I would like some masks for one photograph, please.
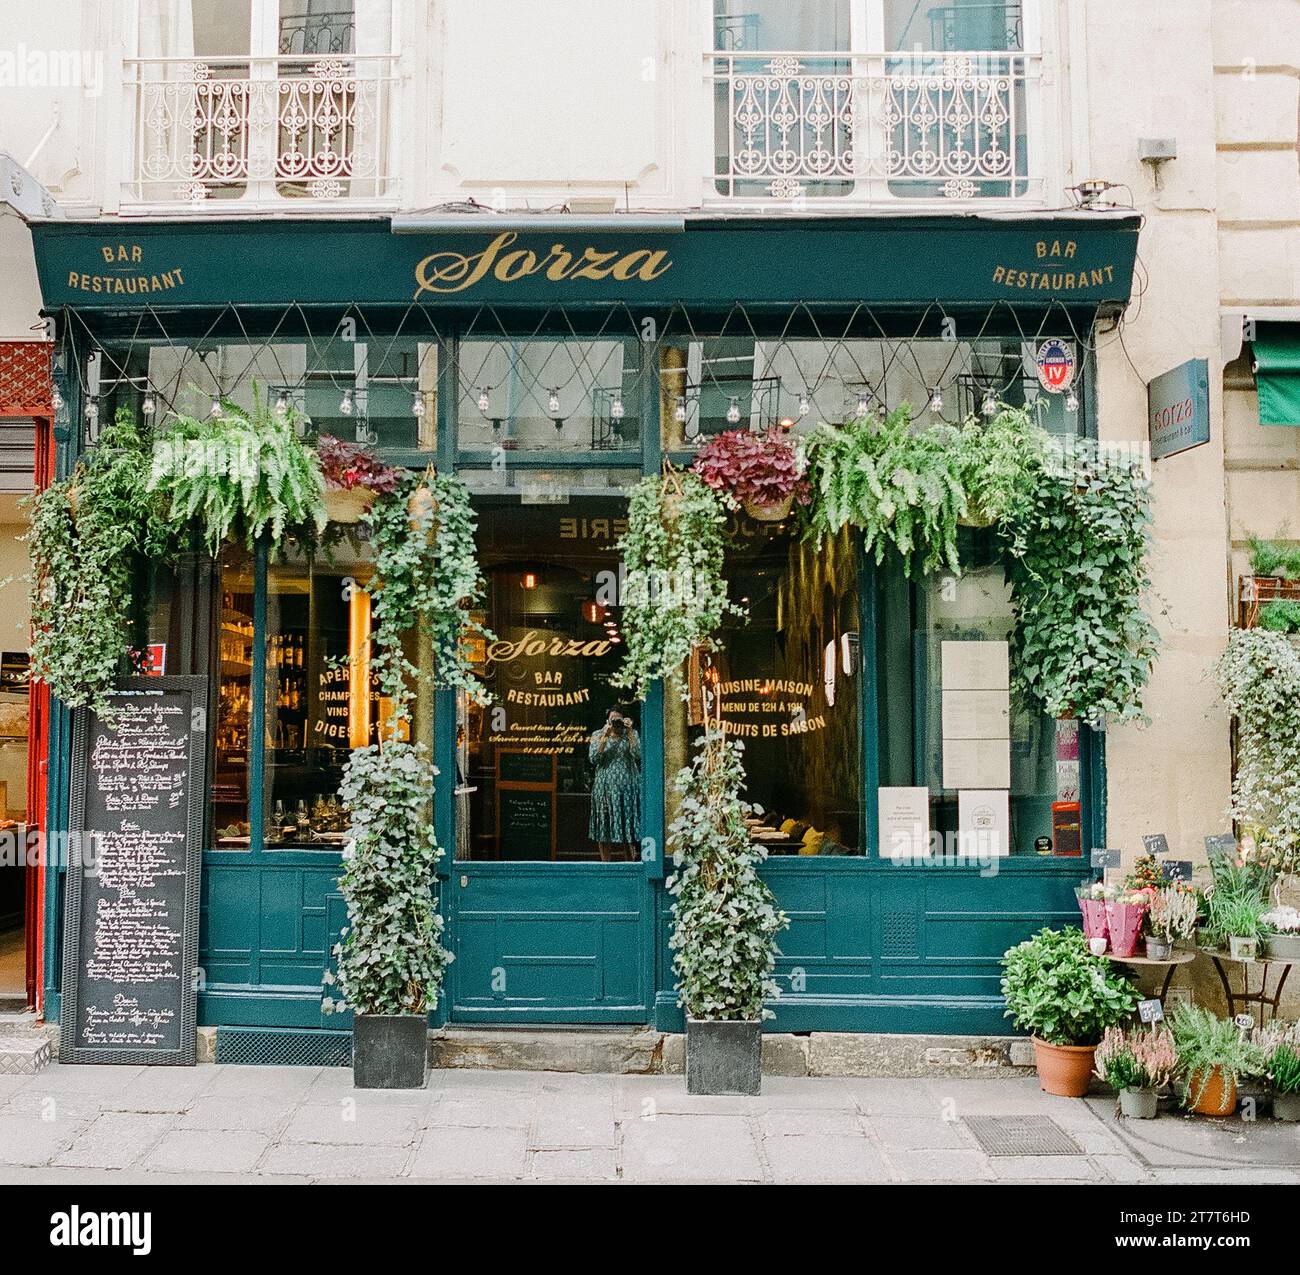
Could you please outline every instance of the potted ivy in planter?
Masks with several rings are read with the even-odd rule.
[[[1095,1051],[1106,1029],[1130,1018],[1140,998],[1131,981],[1111,961],[1090,954],[1083,932],[1074,926],[1061,930],[1044,929],[1004,954],[1002,988],[1008,1015],[1018,1028],[1031,1032],[1040,1086],[1046,1093],[1080,1098],[1087,1093]]]
[[[324,482],[323,501],[328,520],[335,524],[357,524],[370,508],[377,496],[394,492],[404,479],[401,471],[378,460],[372,452],[358,444],[345,442],[332,435],[321,435],[317,441],[315,451]]]
[[[1177,1055],[1177,1074],[1184,1106],[1193,1112],[1213,1116],[1231,1115],[1236,1109],[1237,1086],[1243,1076],[1257,1073],[1260,1068],[1260,1053],[1235,1022],[1219,1018],[1205,1008],[1188,1003],[1176,1006],[1169,1020]]]
[[[1121,1115],[1130,1118],[1149,1119],[1156,1117],[1160,1091],[1170,1083],[1177,1064],[1177,1058],[1172,1035],[1164,1026],[1153,1029],[1137,1026],[1126,1029],[1108,1027],[1095,1054],[1096,1075],[1117,1092]]]
[[[353,750],[345,770],[339,793],[352,818],[339,887],[347,906],[348,923],[336,948],[337,975],[326,971],[326,987],[337,986],[338,998],[326,993],[321,1004],[326,1013],[353,1010],[353,1076],[357,1088],[423,1088],[428,1076],[427,1014],[435,1005],[444,970],[452,958],[440,941],[443,927],[433,892],[435,865],[442,855],[434,834],[431,815],[434,772],[426,747],[389,738],[380,745]]]
[[[731,501],[738,502],[750,517],[761,522],[780,521],[789,516],[796,499],[803,506],[810,500],[810,487],[804,476],[805,463],[801,445],[782,430],[772,429],[767,431],[733,430],[722,432],[702,448],[691,467],[708,486]]]
[[[757,1094],[761,1088],[762,1020],[773,1015],[764,1008],[764,998],[779,994],[772,976],[776,953],[775,938],[789,923],[757,871],[767,851],[750,839],[745,819],[757,808],[740,799],[744,783],[741,744],[724,736],[719,724],[706,730],[690,766],[680,770],[673,783],[681,798],[678,814],[668,831],[668,843],[676,870],[666,887],[674,898],[671,943],[679,1000],[686,1013],[686,1081],[688,1094]]]

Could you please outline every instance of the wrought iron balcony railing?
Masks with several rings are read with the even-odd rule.
[[[1043,174],[1035,169],[1034,128],[1038,122],[1041,59],[1021,52],[757,53],[726,52],[707,55],[714,87],[716,191],[722,196],[750,200],[851,197],[866,200],[955,200],[1040,198],[1044,189]]]
[[[266,204],[292,200],[385,202],[393,197],[392,156],[394,128],[392,57],[348,54],[317,58],[285,57],[234,60],[138,59],[127,63],[128,85],[135,106],[132,169],[123,201],[148,205],[200,205],[219,199]]]

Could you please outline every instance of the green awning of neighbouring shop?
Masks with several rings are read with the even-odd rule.
[[[1300,427],[1300,325],[1261,325],[1252,346],[1256,369],[1260,424]]]

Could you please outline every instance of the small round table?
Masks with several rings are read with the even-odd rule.
[[[1230,1017],[1235,1017],[1247,1005],[1257,1005],[1259,1010],[1259,1026],[1264,1026],[1270,1015],[1276,1019],[1282,995],[1293,961],[1289,959],[1270,957],[1240,958],[1216,949],[1198,948],[1211,958],[1221,981]],[[1232,989],[1224,964],[1238,965],[1242,967],[1242,987],[1239,992]],[[1258,991],[1250,991],[1250,971],[1253,966],[1261,969],[1260,985]],[[1268,990],[1271,966],[1280,971],[1271,997]]]
[[[1107,958],[1115,963],[1135,967],[1166,967],[1159,998],[1164,1001],[1176,970],[1181,966],[1191,963],[1196,958],[1196,952],[1183,949],[1174,949],[1168,959],[1156,960],[1135,954],[1127,957],[1122,957],[1109,952],[1105,954]]]

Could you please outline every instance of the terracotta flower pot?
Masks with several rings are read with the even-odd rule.
[[[794,496],[793,492],[783,500],[773,503],[763,503],[752,500],[746,500],[742,502],[746,514],[756,521],[765,522],[775,522],[780,521],[788,517],[792,509]]]
[[[1109,933],[1106,912],[1106,901],[1102,899],[1079,899],[1078,903],[1082,914],[1082,927],[1086,938],[1107,938]]]
[[[1191,1095],[1200,1094],[1188,1109],[1194,1112],[1210,1116],[1222,1117],[1232,1115],[1236,1108],[1237,1087],[1234,1080],[1226,1080],[1221,1069],[1216,1067],[1202,1087],[1202,1076],[1198,1073],[1191,1077]]]
[[[1067,1097],[1082,1097],[1087,1094],[1094,1065],[1095,1046],[1068,1046],[1054,1045],[1033,1036],[1036,1065],[1041,1089],[1050,1094]]]
[[[1143,905],[1106,901],[1107,921],[1112,952],[1115,956],[1123,958],[1134,955],[1141,930],[1146,909]]]

